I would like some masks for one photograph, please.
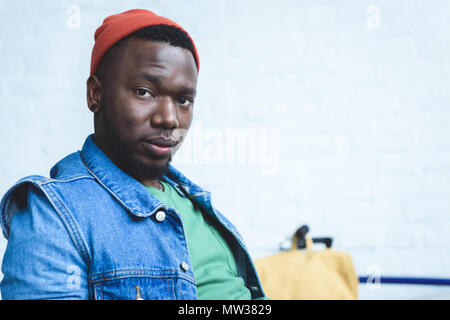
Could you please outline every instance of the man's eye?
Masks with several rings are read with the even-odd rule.
[[[151,96],[151,92],[149,90],[142,88],[137,88],[139,89],[135,89],[135,92],[138,96],[143,97],[147,97]]]
[[[183,106],[186,107],[188,107],[192,105],[193,103],[193,99],[186,97],[182,97],[178,99],[178,103]]]

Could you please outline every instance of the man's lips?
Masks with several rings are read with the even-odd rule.
[[[153,139],[148,138],[143,140],[145,141],[145,142],[156,145],[162,147],[172,147],[178,144],[178,141],[163,139],[165,138],[151,138]]]
[[[161,138],[155,138],[151,139],[145,139],[143,140],[145,148],[148,152],[154,155],[161,157],[167,156],[171,151],[171,148],[177,145],[179,141],[168,140]]]

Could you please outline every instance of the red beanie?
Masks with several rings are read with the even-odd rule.
[[[142,9],[133,9],[117,14],[111,15],[105,18],[102,25],[96,30],[94,38],[95,42],[92,53],[91,60],[90,75],[94,74],[101,59],[108,49],[121,39],[138,30],[145,27],[155,25],[167,25],[176,27],[187,33],[184,29],[174,22],[164,17],[156,15],[156,14],[150,11]],[[192,38],[188,35],[193,44],[195,58],[197,65],[197,70],[199,70],[199,62],[198,53]]]

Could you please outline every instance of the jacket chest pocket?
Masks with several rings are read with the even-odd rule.
[[[91,278],[89,286],[92,299],[99,300],[168,300],[191,299],[196,299],[196,295],[195,284],[190,280],[180,277],[175,274],[134,274],[131,271],[131,274],[111,275],[105,274],[101,277],[98,275]]]

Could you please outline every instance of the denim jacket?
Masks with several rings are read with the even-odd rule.
[[[3,234],[8,240],[2,266],[4,277],[0,285],[3,299],[185,299],[197,299],[196,286],[180,214],[153,197],[144,186],[118,168],[94,143],[91,135],[86,140],[81,151],[70,154],[55,165],[50,172],[50,178],[39,176],[29,176],[18,181],[5,195],[0,203],[1,223]],[[235,228],[211,203],[210,192],[204,190],[186,178],[171,165],[169,171],[163,178],[182,195],[188,197],[206,214],[219,223],[235,256],[239,274],[244,280],[254,299],[264,296],[254,265],[240,235]]]

